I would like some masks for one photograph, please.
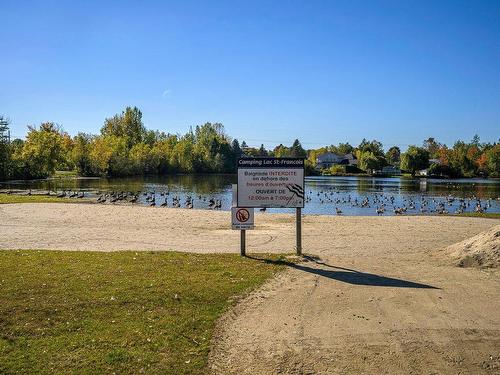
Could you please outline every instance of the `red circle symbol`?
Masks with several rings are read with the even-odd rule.
[[[243,223],[248,221],[250,216],[249,211],[246,209],[240,209],[236,211],[236,218],[238,221]]]

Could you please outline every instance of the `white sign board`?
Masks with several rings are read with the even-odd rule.
[[[304,164],[305,160],[302,158],[242,158],[238,160],[237,168],[238,172],[237,207],[256,207],[291,208],[304,207]]]
[[[252,208],[232,207],[231,211],[232,215],[232,229],[241,230],[245,230],[254,229],[254,209]]]

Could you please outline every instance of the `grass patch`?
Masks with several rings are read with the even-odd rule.
[[[473,212],[475,213],[468,212],[470,213],[463,213],[457,216],[477,217],[481,218],[485,218],[500,219],[500,213],[479,213]]]
[[[55,171],[54,175],[51,177],[77,177],[78,175],[77,171]]]
[[[0,204],[25,203],[74,203],[81,202],[86,200],[86,198],[76,199],[78,198],[57,198],[56,196],[38,195],[29,195],[7,194],[0,194]]]
[[[283,267],[285,262],[276,256],[260,256],[252,259],[230,254],[190,254],[171,252],[110,252],[13,251],[0,251],[0,373],[135,373],[146,372],[172,374],[206,374],[209,349],[216,320],[234,301],[236,297],[258,286]]]

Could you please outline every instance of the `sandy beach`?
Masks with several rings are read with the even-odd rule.
[[[303,222],[303,252],[317,255],[320,260],[310,260],[292,267],[243,300],[220,320],[211,355],[211,368],[215,374],[370,374],[379,373],[402,374],[498,374],[500,370],[500,279],[498,271],[456,267],[444,253],[443,248],[497,225],[498,220],[457,217],[349,217],[305,216]],[[230,229],[228,212],[87,204],[0,204],[0,249],[113,250],[169,250],[207,252],[239,252],[239,233]],[[248,232],[248,252],[294,252],[294,216],[259,213],[256,217],[256,230]]]
[[[109,251],[123,250],[146,251],[171,250],[195,252],[239,252],[239,231],[230,230],[230,212],[217,211],[143,207],[139,206],[53,203],[0,204],[0,249],[43,249]],[[404,216],[400,217],[318,216],[309,215],[303,217],[303,247],[305,253],[347,255],[379,256],[384,253],[387,257],[413,256],[409,249],[430,250],[462,240],[490,227],[494,224],[493,220],[461,217]],[[247,231],[248,252],[293,252],[295,244],[295,216],[283,214],[256,213],[256,230]]]

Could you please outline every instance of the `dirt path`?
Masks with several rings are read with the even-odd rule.
[[[370,221],[370,227],[354,227],[347,233],[338,233],[342,241],[329,237],[324,238],[331,246],[318,252],[322,259],[321,265],[313,260],[296,266],[246,299],[222,319],[211,359],[212,368],[216,374],[500,374],[500,272],[463,269],[451,266],[440,256],[433,256],[434,251],[482,229],[484,224],[492,226],[496,221],[478,224],[473,230],[461,221],[453,221],[454,230],[450,231],[445,220],[428,225],[411,219],[404,226],[400,220],[397,232],[389,225],[377,225]]]

